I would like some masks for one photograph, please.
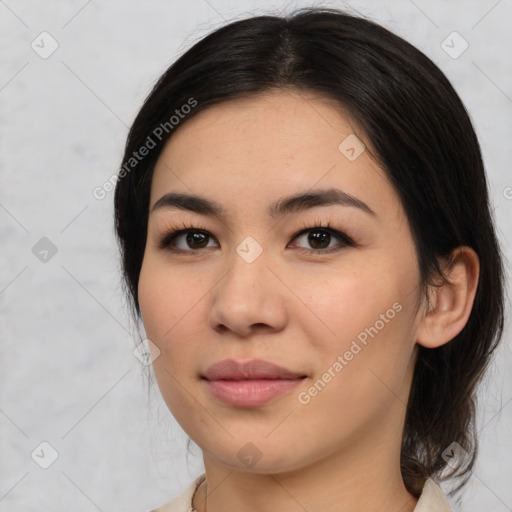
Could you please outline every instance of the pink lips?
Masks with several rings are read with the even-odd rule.
[[[224,360],[209,367],[203,376],[210,391],[216,398],[229,405],[240,407],[255,407],[265,403],[297,386],[306,376],[266,361],[254,359],[244,363],[231,360]]]

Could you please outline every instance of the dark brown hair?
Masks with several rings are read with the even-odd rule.
[[[130,130],[115,195],[115,225],[121,251],[124,282],[136,320],[140,319],[137,288],[146,242],[150,189],[153,170],[162,149],[174,132],[195,115],[215,104],[268,91],[289,88],[318,94],[334,101],[354,118],[371,144],[373,152],[399,196],[408,218],[416,247],[422,287],[426,289],[443,274],[439,262],[459,246],[468,246],[476,250],[480,263],[480,277],[472,312],[465,327],[452,341],[436,349],[419,348],[405,422],[401,456],[402,475],[407,489],[418,498],[427,477],[460,477],[459,489],[466,481],[475,462],[477,443],[475,429],[475,389],[501,336],[503,325],[503,271],[501,255],[490,211],[487,184],[478,141],[464,106],[448,80],[435,64],[413,46],[374,22],[330,8],[304,8],[285,16],[258,16],[233,22],[204,37],[174,62],[158,81],[145,101]],[[456,450],[449,467],[442,454],[455,441],[469,454],[456,460],[461,452]],[[141,160],[131,160],[140,149],[148,146],[152,147]],[[171,116],[179,114],[179,122],[170,122]],[[195,107],[183,109],[193,99]]]

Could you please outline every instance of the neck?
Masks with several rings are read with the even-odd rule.
[[[407,492],[401,476],[399,460],[390,460],[390,451],[395,451],[395,447],[390,450],[389,444],[383,444],[373,448],[367,457],[361,457],[361,452],[351,447],[298,470],[272,474],[260,474],[227,467],[205,456],[206,484],[201,485],[196,494],[193,505],[197,512],[222,512],[228,510],[237,510],[237,512],[274,512],[278,510],[285,512],[299,511],[318,512],[366,512],[370,511],[389,512],[412,512],[416,506],[417,500]],[[402,437],[397,436],[398,443]]]

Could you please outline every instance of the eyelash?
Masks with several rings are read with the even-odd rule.
[[[309,232],[318,231],[324,231],[335,237],[342,245],[333,248],[316,250],[312,249],[298,248],[299,252],[310,254],[324,254],[338,251],[344,247],[356,247],[359,245],[346,234],[337,230],[328,222],[324,224],[321,220],[316,220],[314,227],[304,223],[301,229],[293,235],[292,240],[293,240]],[[196,253],[201,251],[201,249],[193,249],[187,250],[172,248],[170,247],[178,236],[192,232],[200,232],[208,236],[211,236],[207,229],[198,225],[193,226],[185,223],[180,223],[180,225],[169,228],[169,232],[158,238],[158,247],[161,249],[166,249],[172,252],[187,253]]]

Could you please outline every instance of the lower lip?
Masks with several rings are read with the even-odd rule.
[[[236,380],[206,380],[210,392],[217,398],[223,402],[230,405],[240,407],[254,407],[262,405],[277,397],[291,390],[303,381],[302,377],[295,379],[268,379]]]

